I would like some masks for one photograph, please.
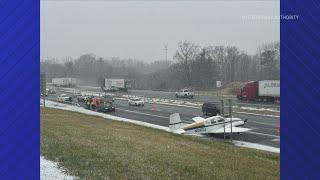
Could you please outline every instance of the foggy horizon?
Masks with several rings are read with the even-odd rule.
[[[239,50],[251,55],[255,54],[258,47],[264,44],[280,40],[280,23],[276,20],[253,20],[243,19],[243,16],[257,15],[270,16],[276,16],[280,14],[279,10],[280,6],[279,1],[228,1],[224,2],[218,1],[204,1],[200,2],[190,1],[176,1],[172,2],[156,1],[147,2],[137,1],[122,1],[118,2],[108,1],[41,1],[41,58],[56,58],[61,59],[68,56],[74,58],[91,53],[104,58],[118,57],[121,59],[132,59],[148,62],[165,59],[165,54],[164,45],[168,44],[168,60],[172,60],[173,54],[177,50],[179,42],[186,40],[194,42],[202,47],[210,45],[215,46],[221,45],[226,46],[236,46]]]

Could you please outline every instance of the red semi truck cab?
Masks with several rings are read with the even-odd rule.
[[[237,97],[239,100],[248,101],[255,101],[257,99],[258,95],[258,81],[251,81],[247,83],[237,92]]]

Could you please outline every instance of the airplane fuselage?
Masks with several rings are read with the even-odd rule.
[[[243,127],[247,120],[243,120],[239,118],[234,117],[230,118],[225,118],[221,116],[215,116],[204,119],[204,118],[198,116],[191,119],[195,122],[191,123],[182,122],[178,113],[176,113],[169,116],[169,127],[174,133],[183,134],[211,134],[232,133],[238,133],[245,132],[250,130],[252,129],[245,128]]]
[[[232,123],[232,127],[240,127],[244,125],[244,121],[238,118],[233,118],[231,123],[231,118],[226,118],[226,120],[222,119],[221,118],[220,122],[209,119],[200,125],[201,123],[198,122],[199,125],[198,126],[192,125],[197,123],[194,123],[182,128],[185,132],[185,134],[213,134],[220,129],[224,127],[226,128],[231,127],[231,125]]]

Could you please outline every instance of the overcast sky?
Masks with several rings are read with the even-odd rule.
[[[195,42],[201,46],[210,45],[235,45],[249,54],[254,54],[258,46],[268,42],[279,41],[280,37],[280,25],[278,20],[245,20],[242,16],[252,15],[275,16],[280,15],[280,2],[271,0],[245,1],[230,0],[228,1],[204,1],[200,2],[192,1],[176,1],[172,2],[160,1],[123,1],[119,2],[107,1],[52,1],[41,1],[41,58],[54,57],[61,58],[66,56],[77,57],[86,53],[92,53],[98,56],[105,57],[109,57],[132,58],[147,61],[161,60],[165,58],[164,44],[168,44],[168,58],[171,59],[177,47],[179,41],[188,40]]]

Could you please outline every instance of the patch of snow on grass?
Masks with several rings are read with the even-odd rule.
[[[59,168],[58,163],[44,159],[44,157],[40,156],[40,179],[43,180],[71,180],[80,179],[78,178],[73,176],[67,175],[63,169],[61,168]]]
[[[277,148],[269,146],[253,143],[241,141],[233,141],[233,144],[240,147],[243,147],[255,149],[266,151],[277,153],[280,153],[280,148]]]

